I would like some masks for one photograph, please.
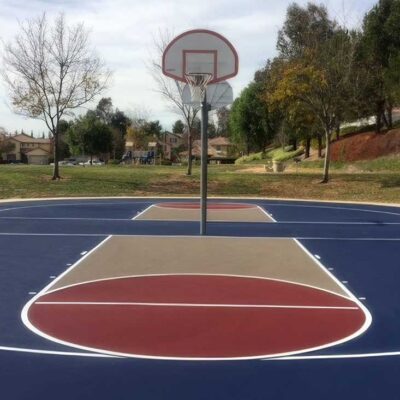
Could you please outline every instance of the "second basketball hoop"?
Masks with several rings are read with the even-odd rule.
[[[162,68],[163,74],[177,81],[186,82],[190,90],[190,101],[192,105],[202,106],[202,116],[201,141],[202,145],[201,156],[201,214],[200,235],[206,235],[207,209],[207,174],[208,152],[207,140],[208,112],[211,106],[207,99],[207,86],[211,84],[218,84],[236,75],[238,71],[238,56],[232,44],[220,34],[212,31],[201,29],[197,29],[182,33],[170,42],[164,51],[162,61]],[[184,104],[188,104],[183,97]]]

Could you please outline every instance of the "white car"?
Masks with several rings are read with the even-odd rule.
[[[92,164],[89,159],[88,161],[80,163],[79,164],[79,165],[88,166],[100,166],[106,164],[103,161],[95,160],[92,161]]]

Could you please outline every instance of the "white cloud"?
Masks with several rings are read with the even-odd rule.
[[[267,59],[275,55],[276,33],[284,21],[286,9],[291,0],[272,1],[260,0],[72,0],[32,0],[28,2],[24,0],[0,0],[0,37],[7,42],[18,32],[18,21],[38,16],[45,10],[50,19],[60,12],[64,12],[69,23],[84,21],[85,25],[91,32],[91,40],[96,50],[105,60],[108,66],[114,70],[113,85],[104,95],[111,96],[115,106],[126,111],[138,106],[151,111],[151,118],[160,120],[167,129],[178,116],[171,113],[168,106],[155,91],[154,83],[146,68],[146,64],[153,49],[153,39],[158,33],[167,30],[176,34],[188,29],[203,27],[218,31],[229,39],[236,46],[240,60],[240,68],[238,76],[231,81],[235,94],[239,93],[253,77],[255,71],[263,65]],[[325,3],[333,14],[340,20],[345,20],[350,26],[359,23],[362,16],[373,4],[374,0],[326,0]],[[5,104],[7,100],[5,90],[0,87],[0,125],[12,131],[22,128],[27,131],[34,130],[37,134],[46,129],[41,122],[22,118],[13,114]],[[304,5],[306,0],[302,0],[297,2]]]

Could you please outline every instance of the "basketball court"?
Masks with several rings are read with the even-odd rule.
[[[42,398],[52,399],[56,390],[58,399],[109,398],[188,398],[201,399],[209,393],[216,393],[220,399],[237,398],[261,399],[268,395],[283,398],[323,395],[330,400],[351,392],[347,398],[371,398],[384,390],[388,398],[398,387],[400,325],[396,317],[400,303],[398,262],[400,211],[394,207],[252,200],[209,200],[210,213],[216,220],[208,223],[209,236],[198,236],[198,223],[188,211],[199,213],[199,202],[193,199],[112,199],[96,200],[22,201],[0,205],[0,256],[2,260],[0,318],[1,394],[8,399]]]
[[[46,399],[230,399],[395,399],[399,390],[400,351],[399,294],[400,271],[398,267],[400,211],[398,207],[292,201],[221,199],[207,199],[207,120],[209,110],[231,103],[234,95],[226,80],[238,74],[238,56],[232,44],[220,34],[206,30],[192,30],[177,36],[165,49],[162,62],[163,74],[188,85],[184,88],[185,104],[202,109],[202,159],[200,199],[83,199],[0,202],[0,394],[6,400]]]

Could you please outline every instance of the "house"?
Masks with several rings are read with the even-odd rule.
[[[237,157],[235,153],[235,147],[230,141],[227,137],[218,136],[220,137],[213,138],[208,140],[209,153],[211,153],[211,157],[209,158],[210,162],[221,163],[233,163]]]
[[[153,152],[154,154],[158,154],[161,152],[163,155],[164,159],[171,160],[174,158],[174,150],[179,148],[183,144],[183,140],[182,135],[168,132],[164,132],[159,139],[154,138],[153,140],[147,143],[147,151],[145,145],[138,146],[135,141],[135,140],[131,138],[127,138],[125,144],[125,154],[131,153],[132,155],[142,153],[149,151]]]
[[[235,147],[228,138],[222,136],[214,138],[208,139],[208,159],[210,163],[223,164],[229,163],[233,163],[237,159],[237,155],[235,152]],[[200,159],[201,157],[201,140],[194,140],[192,146],[192,154],[193,158]],[[186,151],[179,154],[183,157],[188,157],[188,152]]]
[[[163,132],[161,139],[157,142],[161,145],[164,156],[164,159],[172,160],[174,157],[174,150],[177,149],[182,146],[183,142],[183,138],[181,134],[179,134],[168,132]]]
[[[41,165],[49,163],[49,159],[52,154],[52,142],[50,139],[40,138],[36,138],[23,133],[12,136],[8,136],[6,140],[14,144],[14,149],[9,152],[4,156],[7,161],[21,161],[25,163]]]

